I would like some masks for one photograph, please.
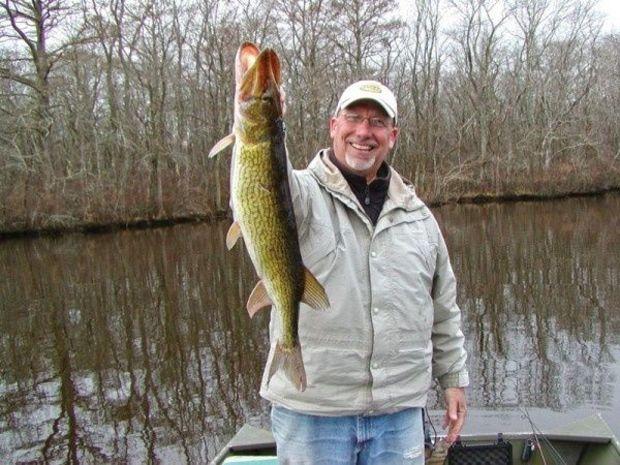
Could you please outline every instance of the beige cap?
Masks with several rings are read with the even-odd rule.
[[[335,112],[336,116],[340,110],[347,107],[353,103],[360,100],[371,100],[377,102],[385,111],[390,117],[396,120],[397,116],[397,106],[396,99],[392,91],[378,81],[370,80],[362,80],[354,83],[345,89],[340,98]]]

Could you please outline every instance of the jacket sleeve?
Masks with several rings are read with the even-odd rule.
[[[310,196],[307,185],[307,179],[305,179],[301,171],[294,170],[287,152],[287,174],[290,191],[298,232],[301,235],[306,226],[306,221],[308,217],[310,208]]]
[[[469,378],[466,366],[467,353],[464,347],[464,336],[461,329],[461,311],[456,302],[456,280],[450,263],[447,246],[436,222],[438,245],[435,273],[433,280],[432,294],[434,313],[434,319],[432,331],[433,359],[432,368],[434,377],[437,378],[442,388],[455,387],[466,387],[469,383]]]

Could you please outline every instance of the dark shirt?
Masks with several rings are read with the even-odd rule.
[[[338,167],[369,218],[375,226],[386,198],[390,180],[390,170],[385,160],[381,165],[374,180],[367,184],[366,178],[350,171],[337,160],[331,149],[329,153],[330,160]]]

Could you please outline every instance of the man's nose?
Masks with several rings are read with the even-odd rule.
[[[371,134],[371,129],[370,122],[369,118],[364,118],[361,122],[356,125],[356,132],[355,130],[356,135],[363,136],[367,136]]]

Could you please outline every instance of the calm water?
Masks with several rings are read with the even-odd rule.
[[[250,321],[243,307],[256,281],[242,247],[227,253],[224,243],[227,223],[87,236],[0,241],[0,462],[5,463],[69,463],[74,464],[205,463],[245,421],[268,427],[268,405],[257,396],[261,370],[266,356],[267,314]],[[525,429],[520,407],[527,406],[539,426],[561,423],[598,411],[620,435],[620,254],[620,194],[601,197],[545,202],[444,207],[436,211],[449,245],[459,284],[473,385],[469,391],[470,415],[467,432]],[[433,394],[430,407],[439,408]]]

